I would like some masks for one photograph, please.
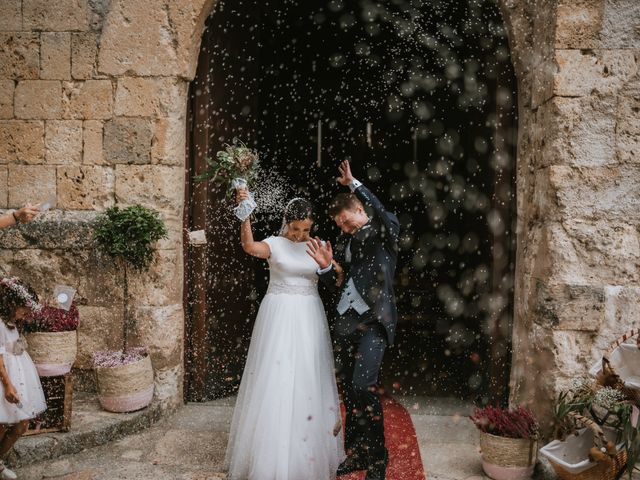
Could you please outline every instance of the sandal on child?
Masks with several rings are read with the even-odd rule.
[[[4,465],[4,462],[0,461],[0,479],[5,480],[15,480],[18,478],[15,472]]]

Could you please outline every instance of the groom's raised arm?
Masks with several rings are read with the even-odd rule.
[[[369,205],[381,222],[384,228],[383,235],[389,238],[385,238],[390,247],[394,248],[398,241],[400,226],[398,219],[395,215],[387,211],[382,203],[367,187],[354,178],[349,185],[350,190],[365,204]]]

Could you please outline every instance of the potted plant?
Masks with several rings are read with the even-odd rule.
[[[39,375],[43,377],[64,375],[70,371],[77,355],[77,330],[79,323],[79,311],[74,301],[68,310],[45,304],[39,311],[34,311],[28,320],[22,326],[27,344],[27,349],[35,365]]]
[[[483,408],[479,408],[469,417],[480,431],[480,442],[482,457],[482,466],[485,473],[494,480],[518,480],[530,478],[537,460],[537,445],[539,426],[532,411],[524,407],[506,408],[488,406]]]
[[[131,273],[140,273],[148,271],[155,254],[155,243],[159,240],[167,237],[167,230],[157,211],[138,205],[123,208],[115,206],[108,209],[95,220],[95,244],[98,251],[114,259],[122,276],[123,302],[123,339],[122,348],[117,351],[103,351],[94,353],[94,359],[100,403],[106,410],[116,412],[125,412],[138,410],[147,406],[153,398],[154,388],[153,370],[147,348],[138,346],[132,347],[129,343],[129,334],[134,325],[134,319],[129,307],[129,277]]]
[[[633,420],[633,405],[621,390],[607,386],[600,385],[591,378],[577,378],[570,388],[561,392],[558,396],[554,408],[554,435],[556,439],[543,447],[540,451],[550,462],[559,477],[565,480],[613,480],[621,477],[625,470],[631,475],[636,462],[640,459],[640,429]]]

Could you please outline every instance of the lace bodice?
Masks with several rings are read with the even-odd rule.
[[[294,242],[284,237],[278,236],[273,236],[263,240],[270,246],[271,254],[268,260],[270,272],[270,279],[267,294],[317,295],[317,264],[306,252],[307,248],[305,242]]]

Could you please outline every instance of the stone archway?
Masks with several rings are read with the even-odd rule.
[[[519,89],[519,136],[517,161],[518,223],[511,401],[530,403],[539,411],[545,410],[555,391],[599,354],[597,350],[621,330],[620,323],[630,324],[638,320],[625,320],[640,304],[638,261],[640,249],[637,235],[640,175],[635,144],[638,130],[637,96],[638,82],[636,52],[640,45],[630,12],[638,12],[638,5],[632,0],[612,4],[604,1],[566,2],[503,0],[499,1],[508,30]],[[213,1],[154,1],[141,4],[128,0],[111,0],[100,41],[97,78],[110,78],[115,86],[115,115],[110,128],[149,139],[144,155],[150,154],[155,161],[141,166],[126,164],[116,166],[116,195],[125,200],[138,199],[166,202],[173,219],[173,249],[181,249],[181,195],[174,193],[176,183],[183,178],[186,83],[193,78],[204,21],[213,7]],[[182,367],[177,363],[166,370],[176,372],[175,379],[158,375],[158,384],[168,397],[179,398]],[[174,289],[166,301],[174,305],[182,303],[180,288]],[[166,320],[175,327],[182,324],[182,315],[174,311]],[[171,268],[179,273],[182,267],[179,260]],[[126,120],[139,114],[136,122]]]

